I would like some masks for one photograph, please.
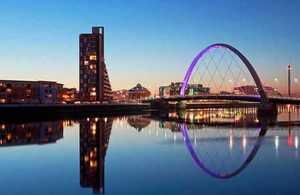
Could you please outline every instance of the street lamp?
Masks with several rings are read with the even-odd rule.
[[[299,82],[299,79],[298,78],[294,78],[294,82],[297,83]]]
[[[278,91],[278,87],[279,79],[275,77],[274,79],[275,85],[274,89],[275,87],[275,91]]]

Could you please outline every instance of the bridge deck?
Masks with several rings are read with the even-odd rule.
[[[210,94],[206,95],[186,96],[175,96],[163,98],[159,98],[162,100],[164,100],[170,102],[182,101],[197,100],[225,100],[238,101],[257,102],[261,102],[261,97],[258,95],[221,95],[213,94]],[[268,96],[269,100],[271,103],[280,104],[300,104],[300,98],[293,97],[273,96]]]

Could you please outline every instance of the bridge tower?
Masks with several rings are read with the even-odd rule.
[[[199,69],[201,62],[203,62],[202,67],[203,65],[205,71],[212,65],[211,62],[215,63],[215,60],[211,60],[212,58],[210,54],[211,53],[220,49],[224,50],[223,51],[217,61],[221,66],[216,65],[216,68],[211,71],[208,71],[209,75],[214,78],[210,78],[207,84],[214,83],[214,79],[220,78],[221,83],[220,86],[223,86],[224,83],[226,83],[226,79],[224,79],[226,75],[230,75],[237,78],[234,80],[239,80],[241,72],[248,72],[250,75],[250,80],[252,77],[253,83],[257,87],[257,92],[260,97],[260,101],[261,103],[258,109],[258,115],[264,116],[265,115],[277,115],[277,110],[276,105],[269,102],[268,96],[264,89],[263,85],[256,71],[248,59],[238,50],[232,46],[224,43],[217,43],[210,45],[202,50],[196,55],[191,63],[188,68],[182,82],[183,84],[180,90],[180,96],[185,96],[188,85],[191,80],[193,80],[193,76],[196,75],[198,69]],[[229,53],[231,57],[235,57],[238,58],[233,62],[239,61],[241,65],[246,70],[240,69],[236,72],[238,76],[232,75],[232,71],[230,70],[232,63],[232,58],[231,59],[228,64],[228,68],[224,70],[226,74],[224,75],[219,73],[220,74],[215,75],[218,71],[218,69],[224,67],[224,64],[221,62],[224,61],[224,55],[225,51]],[[243,78],[242,81],[246,81],[248,79]],[[218,93],[222,94],[223,92],[219,90]],[[230,78],[228,81],[232,82],[233,80]],[[208,55],[209,59],[210,60],[206,60]],[[240,84],[240,82],[236,82],[236,84]],[[203,76],[205,74],[198,74]],[[227,66],[227,62],[225,65]],[[245,92],[246,94],[249,92]]]

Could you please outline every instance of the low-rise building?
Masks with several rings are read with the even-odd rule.
[[[188,91],[188,95],[194,95],[209,94],[210,92],[210,88],[206,87],[205,87],[201,84],[189,84],[188,86],[187,93]]]
[[[183,83],[181,82],[172,82],[171,84],[167,86],[163,86],[159,87],[159,96],[161,97],[165,97],[176,96],[180,95],[180,91],[182,87]],[[210,88],[206,87],[205,87],[201,84],[188,84],[188,86],[185,93],[187,95],[194,95],[207,94],[210,92]]]
[[[61,93],[63,88],[63,84],[51,81],[29,81],[9,80],[0,80],[0,103],[9,103],[7,104],[16,103],[39,103],[46,104],[61,103]]]
[[[124,89],[120,90],[117,90],[112,92],[113,101],[118,102],[127,102],[129,98],[129,94],[128,90]]]
[[[148,89],[144,87],[140,84],[138,83],[136,86],[128,90],[128,94],[129,100],[142,100],[148,98],[151,94],[151,93]]]
[[[252,85],[246,85],[244,86],[235,87],[234,90],[234,94],[243,95],[259,95],[258,88],[256,86]],[[272,96],[281,96],[280,92],[276,89],[272,87],[268,86],[264,86],[263,88],[267,95]]]
[[[62,96],[61,94],[62,100],[63,102],[68,103],[73,103],[77,101],[79,101],[79,93],[76,88],[63,88],[62,91]]]

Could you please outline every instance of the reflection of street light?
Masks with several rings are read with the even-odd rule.
[[[279,136],[275,136],[275,149],[278,150],[279,144]]]

